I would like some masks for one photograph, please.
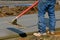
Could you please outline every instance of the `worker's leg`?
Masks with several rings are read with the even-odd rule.
[[[38,7],[38,31],[40,32],[32,34],[36,36],[46,35],[46,29],[45,20],[44,16],[46,11],[46,7],[49,5],[45,4],[48,2],[44,1],[41,1],[39,0]]]
[[[50,4],[48,7],[48,11],[49,19],[49,31],[52,32],[53,31],[54,33],[55,29],[56,22],[55,15],[55,10],[54,9],[55,5],[54,4]]]
[[[42,3],[42,5],[39,1],[38,6],[38,26],[39,32],[43,34],[44,33],[46,33],[46,28],[44,15],[45,14],[47,5],[46,2]]]
[[[41,6],[38,6],[38,27],[40,33],[45,33],[46,32],[46,28],[44,16],[45,12],[45,7],[43,5],[42,8],[39,8]]]
[[[32,34],[36,36],[46,35],[46,28],[44,15],[45,14],[46,4],[42,4],[38,3],[38,31],[40,32]]]

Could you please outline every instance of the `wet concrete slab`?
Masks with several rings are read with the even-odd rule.
[[[38,30],[37,24],[38,20],[38,15],[36,14],[32,14],[28,15],[25,15],[18,19],[17,24],[18,22],[19,26],[14,25],[8,22],[11,22],[13,18],[17,17],[15,16],[4,17],[0,18],[0,36],[1,34],[0,39],[6,38],[17,37],[19,36],[24,37],[27,36],[27,33],[37,32]],[[55,12],[56,16],[56,28],[60,28],[60,11],[57,11]],[[48,24],[48,17],[47,12],[45,16],[46,22]],[[48,26],[50,25],[46,25]],[[24,35],[25,36],[23,36],[23,35]]]

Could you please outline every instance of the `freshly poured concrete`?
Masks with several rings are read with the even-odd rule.
[[[31,14],[29,15],[25,15],[20,18],[19,17],[17,24],[18,22],[19,26],[14,25],[8,22],[11,22],[14,17],[15,19],[15,16],[12,16],[0,18],[0,39],[11,38],[21,36],[19,37],[24,37],[28,35],[25,33],[28,33],[37,32],[38,30],[37,24],[38,20],[38,15],[36,14]],[[56,16],[56,28],[60,28],[60,11],[57,11],[55,12]],[[48,15],[46,14],[45,16],[47,24],[48,24]],[[23,36],[23,35],[24,35],[25,36]]]

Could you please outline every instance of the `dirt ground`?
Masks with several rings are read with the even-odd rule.
[[[54,35],[48,36],[36,37],[32,35],[29,36],[25,37],[24,38],[20,37],[9,39],[5,39],[8,40],[60,40],[60,36],[52,36]],[[57,34],[60,35],[60,32]]]
[[[11,7],[11,8],[7,6],[4,6],[0,7],[0,17],[9,16],[15,16],[19,14],[24,10],[29,7],[27,6],[19,6]],[[38,9],[37,10],[37,6],[31,9],[31,10],[26,13],[27,14],[32,14],[36,13]],[[55,9],[57,11],[59,11],[60,10],[60,6],[56,4]]]
[[[2,6],[4,7],[0,7],[0,17],[9,16],[15,16],[19,14],[27,8],[29,7],[27,6],[18,6],[11,8],[7,6]],[[27,14],[35,14],[33,13],[37,12],[37,7],[32,8],[29,12],[25,13]]]

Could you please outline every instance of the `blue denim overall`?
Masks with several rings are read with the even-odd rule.
[[[55,31],[55,26],[56,22],[55,17],[55,11],[54,7],[55,7],[56,0],[39,0],[38,7],[38,28],[40,33],[46,33],[46,25],[44,16],[46,11],[47,10],[49,18],[49,31]]]

